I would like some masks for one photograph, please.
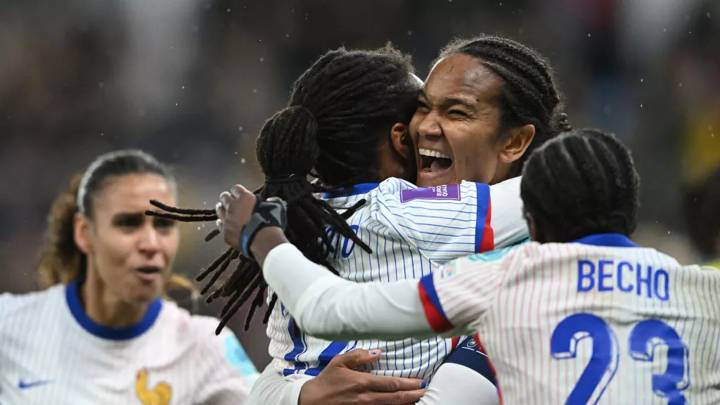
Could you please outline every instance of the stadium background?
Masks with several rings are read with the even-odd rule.
[[[682,199],[687,186],[707,175],[720,161],[720,2],[709,0],[507,0],[499,1],[447,0],[431,2],[400,0],[350,2],[304,1],[115,0],[103,2],[34,0],[1,2],[0,11],[0,197],[0,292],[25,292],[37,288],[35,270],[47,212],[54,195],[66,187],[68,176],[83,169],[99,153],[119,148],[135,147],[147,150],[173,166],[179,181],[181,206],[212,207],[219,192],[236,182],[256,187],[261,179],[254,155],[254,139],[264,120],[285,104],[292,81],[323,51],[338,46],[373,48],[390,41],[413,56],[418,75],[424,78],[439,49],[455,36],[467,37],[481,32],[504,34],[534,47],[550,59],[566,98],[566,109],[573,125],[599,127],[615,131],[632,149],[642,177],[641,224],[634,238],[641,243],[661,248],[687,263],[700,260],[686,239]],[[211,229],[209,225],[181,225],[182,240],[175,270],[190,277],[224,249],[219,240],[205,245],[201,238]],[[259,368],[268,361],[263,327],[256,321],[249,332],[241,332],[242,314],[231,324]],[[200,312],[215,314],[218,307],[201,307]]]

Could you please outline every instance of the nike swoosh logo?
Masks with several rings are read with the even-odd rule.
[[[35,381],[27,382],[22,379],[20,379],[18,383],[18,388],[22,390],[23,389],[27,389],[47,384],[51,382],[51,380],[39,380]]]

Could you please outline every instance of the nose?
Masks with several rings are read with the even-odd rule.
[[[151,256],[158,252],[160,250],[161,246],[160,236],[157,230],[150,224],[142,229],[139,241],[139,250],[146,255]]]
[[[421,121],[418,126],[418,135],[428,137],[436,137],[443,135],[442,128],[440,124],[438,119],[438,115],[435,111],[431,111],[423,117]]]

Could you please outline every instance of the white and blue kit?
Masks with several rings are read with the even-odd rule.
[[[527,238],[527,229],[523,219],[519,189],[520,177],[493,186],[470,182],[426,188],[420,188],[403,180],[392,178],[379,183],[359,184],[344,192],[329,193],[324,196],[331,206],[341,211],[364,198],[367,202],[349,218],[348,222],[358,235],[374,252],[368,253],[356,246],[353,241],[338,235],[332,230],[328,231],[336,249],[330,260],[343,278],[356,282],[389,282],[408,279],[419,279],[450,260],[470,253],[486,251],[516,243]],[[271,364],[275,371],[286,376],[299,375],[316,376],[334,356],[356,348],[382,349],[382,356],[371,371],[375,374],[428,379],[454,347],[452,339],[438,338],[388,341],[374,340],[346,341],[329,341],[305,335],[279,302],[270,318],[267,331],[271,340],[269,351],[274,360]]]
[[[80,301],[77,281],[66,285],[57,285],[43,291],[19,295],[0,294],[0,404],[140,404],[144,405],[245,403],[251,385],[257,377],[257,372],[232,332],[225,331],[216,337],[212,332],[218,322],[215,318],[191,315],[171,302],[159,299],[152,302],[144,317],[138,324],[119,329],[106,327],[93,322],[84,311]]]
[[[328,273],[324,268],[309,261],[291,244],[283,244],[270,251],[265,260],[263,272],[268,284],[282,292],[281,296],[302,327],[315,334],[329,338],[425,336],[432,334],[466,334],[476,332],[477,346],[488,355],[495,370],[502,400],[509,404],[653,404],[720,404],[720,300],[720,274],[710,267],[682,266],[673,258],[653,249],[638,246],[622,234],[593,234],[571,243],[526,243],[496,261],[481,261],[477,254],[456,260],[418,281],[404,280],[393,283],[354,284]]]

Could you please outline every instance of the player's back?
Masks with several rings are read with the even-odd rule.
[[[487,279],[476,277],[478,283],[489,283],[474,289],[475,293],[486,294],[473,305],[485,311],[460,316],[447,289],[449,284],[441,286],[443,307],[455,325],[464,317],[475,316],[481,342],[497,369],[500,387],[507,403],[611,403],[615,404],[720,403],[720,299],[720,273],[696,266],[680,266],[675,259],[653,249],[633,247],[628,239],[612,234],[593,236],[572,244],[529,244],[517,249],[502,260],[491,265],[472,263],[472,256],[454,267],[465,273],[466,269],[489,270]]]
[[[372,249],[372,253],[366,252],[352,241],[328,229],[328,235],[336,248],[329,260],[342,277],[357,282],[388,282],[407,279],[417,279],[430,273],[435,268],[451,259],[474,252],[492,249],[495,245],[504,246],[525,238],[527,233],[522,220],[519,198],[519,178],[492,188],[492,203],[505,206],[490,212],[491,190],[487,185],[469,182],[426,189],[419,189],[410,183],[397,179],[389,179],[379,184],[365,184],[356,186],[349,192],[328,195],[328,204],[341,211],[363,198],[368,202],[349,218],[348,222],[362,240]],[[302,374],[317,375],[333,356],[357,348],[382,349],[382,357],[373,368],[373,372],[393,376],[428,378],[453,348],[452,340],[439,337],[393,341],[366,340],[362,341],[328,341],[306,335],[299,330],[289,314],[280,307],[273,312],[268,325],[268,333],[271,339],[270,354],[277,360],[276,364],[284,374]],[[512,202],[502,197],[507,194],[513,197]],[[497,192],[504,187],[510,191]]]

